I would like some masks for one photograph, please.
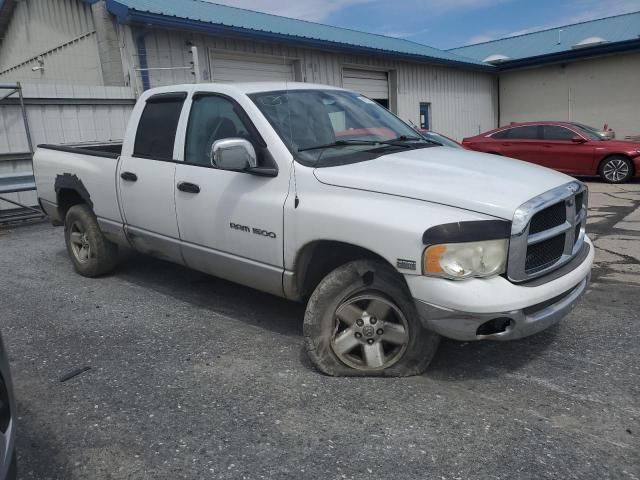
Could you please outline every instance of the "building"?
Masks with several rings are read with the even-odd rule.
[[[640,138],[640,12],[579,23],[498,40],[452,49],[451,52],[495,65],[499,72],[499,123],[503,125],[513,121],[571,120],[602,128],[605,123],[616,132],[617,138]]]
[[[209,3],[199,0],[0,0],[0,82],[19,81],[26,83],[83,86],[127,86],[136,94],[150,87],[197,81],[290,80],[329,84],[357,90],[386,106],[406,120],[436,129],[456,139],[495,127],[497,106],[495,67],[482,62],[408,41]]]
[[[21,82],[33,144],[121,140],[136,97],[147,88],[175,83],[286,80],[328,84],[358,90],[416,125],[439,131],[458,140],[516,120],[572,120],[600,127],[606,122],[620,137],[640,135],[640,88],[640,12],[624,15],[443,51],[410,41],[219,5],[202,0],[0,0],[0,85]],[[0,99],[0,176],[30,170],[30,153],[21,112],[15,98]],[[35,203],[35,194],[28,192],[15,195],[20,201]]]

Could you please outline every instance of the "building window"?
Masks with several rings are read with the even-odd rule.
[[[431,130],[431,103],[421,102],[420,105],[420,129]]]

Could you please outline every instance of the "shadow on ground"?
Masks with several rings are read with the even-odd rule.
[[[151,289],[180,301],[190,303],[276,333],[292,337],[299,337],[302,345],[302,321],[305,309],[304,305],[293,302],[164,261],[127,251],[123,253],[123,258],[120,266],[114,275],[122,279],[145,288]],[[443,380],[458,381],[462,378],[475,378],[498,377],[507,372],[517,370],[552,346],[558,331],[558,327],[553,327],[538,335],[517,341],[505,342],[460,342],[444,339],[432,364],[427,372],[427,376]],[[308,369],[314,369],[302,348],[301,364]],[[58,254],[66,256],[66,252],[62,249]]]

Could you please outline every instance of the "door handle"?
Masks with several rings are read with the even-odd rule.
[[[137,181],[137,176],[136,174],[131,172],[125,171],[126,172],[122,172],[121,175],[120,175],[123,180],[128,181],[134,182]]]
[[[198,185],[188,182],[181,182],[177,184],[178,191],[179,190],[187,193],[191,193],[196,194],[200,192],[200,188]]]
[[[505,146],[511,146],[511,143],[503,143],[500,145]]]

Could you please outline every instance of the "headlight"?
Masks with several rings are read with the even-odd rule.
[[[423,258],[423,271],[425,275],[445,277],[451,279],[462,279],[472,277],[488,277],[498,275],[505,271],[508,248],[508,239],[503,239],[483,241],[432,245],[425,250]]]

